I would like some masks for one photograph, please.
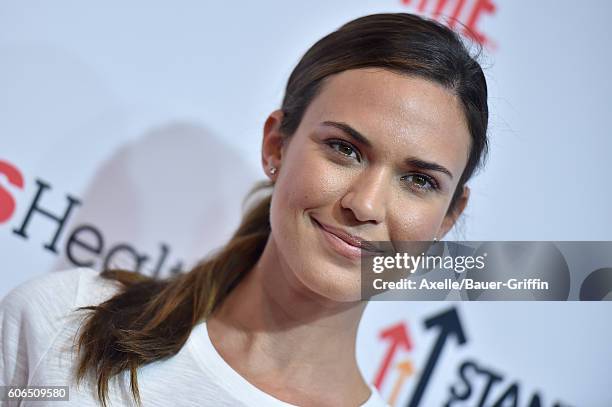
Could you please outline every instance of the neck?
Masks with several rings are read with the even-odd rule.
[[[240,283],[225,299],[208,319],[209,334],[214,345],[227,362],[249,380],[259,382],[264,389],[267,383],[282,383],[284,388],[291,386],[308,389],[314,392],[337,391],[344,384],[355,395],[356,388],[364,402],[370,392],[359,371],[355,354],[356,331],[367,302],[336,302],[323,297],[305,287],[287,267],[278,255],[270,238],[257,264],[245,275]]]

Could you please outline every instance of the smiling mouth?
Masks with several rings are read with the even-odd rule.
[[[342,232],[322,224],[313,217],[311,217],[312,222],[322,234],[326,242],[334,251],[343,256],[352,260],[356,260],[365,257],[374,256],[383,254],[383,251],[364,241],[345,234]]]

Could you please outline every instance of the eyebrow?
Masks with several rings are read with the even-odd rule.
[[[322,124],[340,129],[356,141],[372,149],[372,143],[362,134],[346,123],[333,121],[324,121]],[[453,180],[453,175],[448,169],[441,165],[434,162],[425,161],[416,157],[412,156],[405,159],[404,163],[409,166],[415,167],[422,169],[436,171],[446,174]]]

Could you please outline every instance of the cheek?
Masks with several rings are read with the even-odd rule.
[[[279,192],[281,202],[288,210],[307,211],[311,209],[333,204],[341,195],[348,182],[347,174],[340,170],[338,166],[331,162],[316,151],[307,151],[301,154],[286,155],[286,163],[283,167],[284,172],[276,187]]]
[[[413,197],[397,203],[390,210],[388,221],[389,233],[392,241],[430,240],[434,237],[443,221],[444,215],[444,209],[440,202]]]

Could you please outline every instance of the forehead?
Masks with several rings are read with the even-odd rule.
[[[317,127],[325,120],[342,121],[353,127],[372,141],[375,147],[387,154],[401,153],[405,156],[410,155],[423,159],[437,161],[451,167],[453,174],[460,174],[467,161],[470,143],[470,135],[460,101],[451,91],[436,83],[414,76],[401,75],[387,70],[376,68],[369,68],[344,71],[327,78],[321,91],[312,102],[303,118],[304,125]]]

